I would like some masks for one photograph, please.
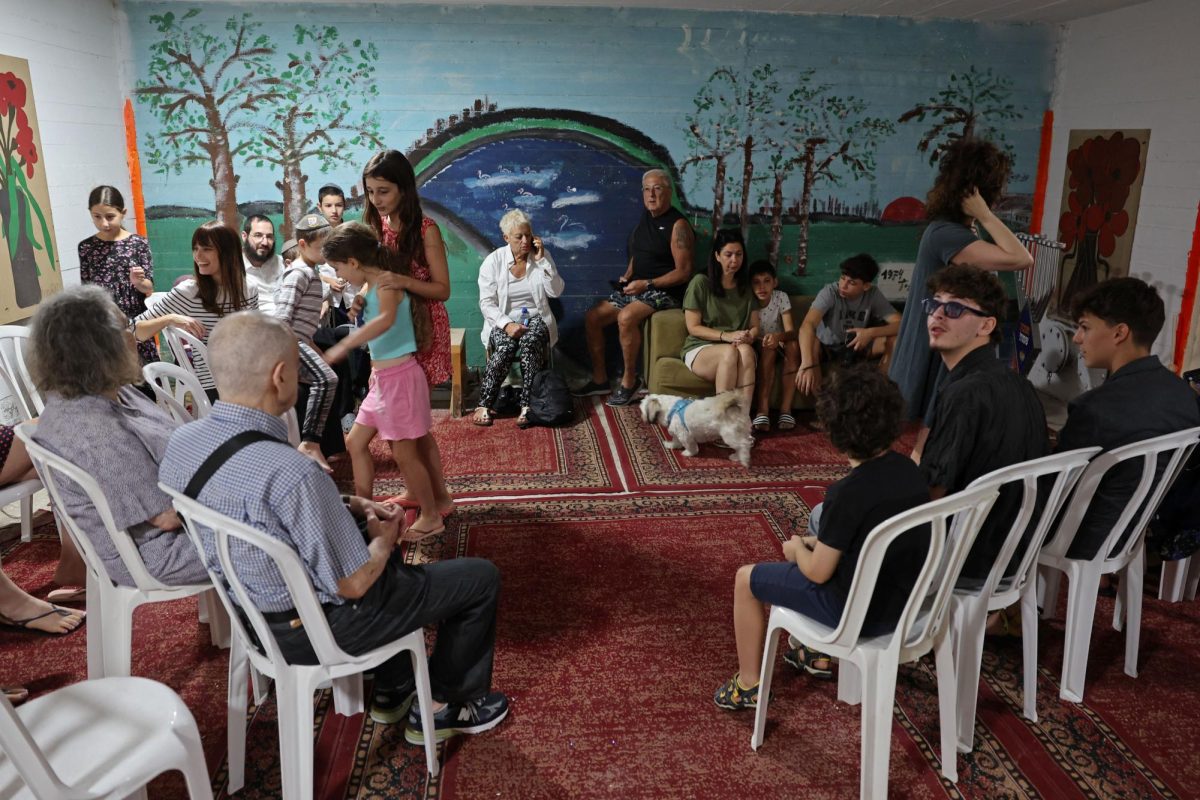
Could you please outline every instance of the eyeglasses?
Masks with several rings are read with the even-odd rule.
[[[945,317],[952,319],[959,319],[965,312],[982,317],[992,317],[990,313],[965,305],[956,301],[941,301],[931,297],[923,299],[922,304],[923,310],[927,315],[931,316],[941,309]]]

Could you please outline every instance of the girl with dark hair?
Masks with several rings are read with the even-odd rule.
[[[121,194],[114,186],[100,185],[89,193],[88,208],[98,233],[78,243],[81,283],[96,284],[107,290],[123,313],[132,318],[146,310],[145,299],[154,292],[152,255],[147,239],[123,229],[123,224],[126,213],[125,203]],[[142,364],[159,361],[159,355],[154,341],[150,339],[137,345]]]
[[[441,515],[453,511],[453,500],[447,489],[433,436],[428,380],[416,356],[427,349],[432,337],[422,315],[415,313],[410,292],[380,278],[409,278],[407,261],[400,262],[367,225],[351,222],[340,225],[323,243],[323,258],[345,280],[367,286],[364,310],[365,323],[325,352],[325,360],[335,364],[364,343],[370,348],[372,369],[369,389],[345,442],[351,455],[356,495],[374,497],[374,462],[368,446],[377,434],[389,443],[393,458],[404,477],[410,505],[416,504],[421,511],[404,535],[405,540],[416,540],[445,531]]]
[[[444,303],[450,296],[449,272],[444,244],[437,223],[423,215],[412,166],[403,154],[395,150],[387,150],[372,156],[363,171],[363,186],[368,200],[364,206],[363,221],[374,229],[381,242],[405,265],[411,264],[411,273],[393,278],[395,287],[410,295],[419,312],[428,314],[433,336],[430,348],[416,355],[430,385],[445,383],[451,376],[449,328],[449,318]]]
[[[749,408],[754,387],[757,362],[754,342],[758,335],[759,319],[758,303],[750,287],[749,271],[746,264],[744,239],[738,229],[721,229],[715,236],[707,273],[693,277],[684,296],[683,307],[688,335],[682,348],[681,357],[688,368],[698,376],[715,384],[718,393],[737,388],[745,393],[745,407]]]
[[[242,257],[242,242],[236,230],[212,220],[197,228],[192,236],[193,276],[180,282],[150,308],[134,318],[130,325],[139,341],[151,339],[161,330],[170,326],[180,327],[205,342],[213,328],[225,315],[244,310],[258,310],[258,294],[254,284],[247,284]],[[212,399],[216,398],[216,386],[208,365],[201,360],[197,365],[197,376]]]
[[[918,457],[926,438],[935,396],[935,388],[944,370],[941,359],[933,357],[929,347],[925,316],[921,310],[921,302],[928,296],[927,283],[932,275],[949,264],[963,264],[994,271],[1018,270],[1032,267],[1032,256],[1005,224],[993,213],[992,207],[1002,196],[1012,167],[1009,157],[991,142],[973,138],[960,141],[948,149],[941,159],[938,176],[927,197],[927,215],[930,221],[922,236],[889,374],[899,386],[905,400],[907,419],[922,419],[925,423],[918,435],[914,458]],[[976,222],[983,226],[993,242],[980,239],[975,227]]]

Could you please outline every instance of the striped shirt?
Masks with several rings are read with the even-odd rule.
[[[212,476],[197,498],[204,506],[261,531],[297,550],[321,603],[341,604],[346,601],[336,593],[338,581],[358,571],[370,558],[364,538],[332,479],[312,460],[286,443],[287,427],[281,419],[254,408],[218,401],[209,416],[176,429],[170,438],[160,466],[159,480],[181,493],[211,453],[234,436],[248,430],[264,432],[282,440],[253,442],[230,457]],[[276,612],[294,608],[293,600],[273,560],[257,548],[230,537],[230,554],[253,605],[261,611]],[[220,574],[211,530],[200,528],[206,562]]]
[[[289,326],[299,341],[313,348],[313,335],[321,322],[322,290],[323,282],[317,277],[315,270],[301,259],[297,259],[285,272],[276,296],[276,301],[272,315]]]
[[[234,308],[221,301],[222,313],[218,314],[213,313],[204,307],[200,299],[198,285],[194,279],[187,279],[176,286],[169,292],[153,301],[146,311],[136,317],[135,321],[151,320],[174,314],[178,314],[190,317],[200,322],[206,330],[202,339],[205,343],[213,329],[223,316],[237,311],[258,309],[258,295],[256,287],[248,283],[245,288],[246,294],[245,304],[240,308]],[[202,386],[206,389],[216,389],[215,382],[206,363],[201,359],[195,359],[196,370]]]

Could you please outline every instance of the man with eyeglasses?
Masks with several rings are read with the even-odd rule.
[[[641,220],[630,236],[628,246],[629,260],[627,268],[621,278],[613,282],[615,291],[588,311],[585,318],[585,329],[593,373],[590,381],[574,393],[578,396],[609,395],[608,405],[621,406],[631,403],[641,386],[637,370],[638,355],[642,344],[641,323],[655,312],[681,306],[685,289],[692,275],[695,236],[691,226],[681,212],[672,206],[672,191],[669,175],[662,169],[651,169],[644,174],[642,182],[643,203],[646,210]],[[604,330],[615,322],[618,326],[620,343],[624,361],[623,374],[616,392],[611,390],[606,368]]]
[[[948,373],[939,387],[929,436],[918,462],[935,499],[962,489],[976,478],[1002,467],[1043,456],[1049,452],[1044,411],[1031,384],[998,359],[994,350],[1006,301],[1002,285],[993,273],[968,266],[951,265],[935,274],[927,283],[932,296],[922,302],[931,350],[940,355]],[[982,581],[988,574],[1021,503],[1020,487],[1013,486],[1003,489],[969,553],[962,575],[965,581]]]

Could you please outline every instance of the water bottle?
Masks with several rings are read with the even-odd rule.
[[[519,323],[522,327],[528,327],[530,318],[529,312],[527,307],[522,307],[520,316]]]

